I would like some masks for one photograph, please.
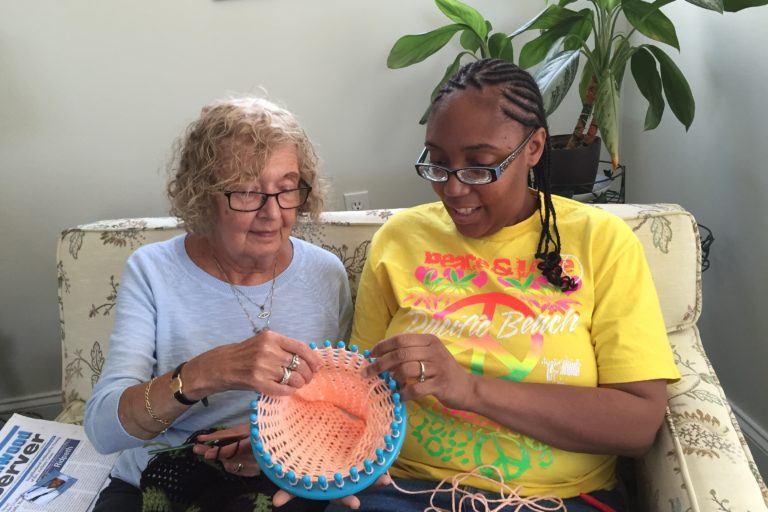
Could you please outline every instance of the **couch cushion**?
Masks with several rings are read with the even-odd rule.
[[[630,225],[642,243],[659,296],[667,332],[677,331],[694,325],[701,314],[701,274],[700,267],[701,247],[697,224],[692,215],[677,205],[661,204],[651,205],[612,204],[598,206],[617,215]]]

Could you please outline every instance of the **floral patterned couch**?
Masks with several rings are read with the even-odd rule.
[[[716,375],[703,349],[696,324],[701,311],[700,243],[697,226],[691,214],[674,205],[609,205],[601,207],[618,215],[630,225],[643,243],[658,290],[668,331],[682,379],[668,388],[669,399],[666,420],[650,453],[634,464],[627,464],[632,478],[631,493],[636,494],[634,510],[679,512],[698,511],[767,511],[768,494]],[[58,277],[64,408],[59,421],[82,422],[85,402],[99,377],[107,351],[120,275],[128,255],[141,245],[166,239],[182,232],[175,218],[146,218],[96,222],[63,231],[58,250]],[[363,212],[330,212],[323,215],[319,224],[299,222],[295,230],[297,236],[330,250],[344,262],[354,292],[373,232],[393,214],[390,210]]]

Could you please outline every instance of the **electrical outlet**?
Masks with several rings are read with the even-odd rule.
[[[350,192],[344,194],[344,202],[346,210],[357,210],[357,211],[370,209],[368,195],[368,191],[361,191],[357,192]]]

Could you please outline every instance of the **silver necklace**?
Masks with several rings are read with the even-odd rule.
[[[267,300],[261,305],[255,302],[241,291],[231,282],[222,268],[213,251],[211,254],[219,272],[220,272],[231,289],[237,301],[252,327],[253,333],[256,335],[265,330],[269,330],[273,302],[277,264],[279,259],[276,255],[275,259],[271,281],[271,285]],[[254,321],[242,300],[241,296],[259,308],[261,312],[256,316],[260,319],[265,320],[265,325],[259,328]],[[269,309],[265,311],[267,301],[269,304]]]

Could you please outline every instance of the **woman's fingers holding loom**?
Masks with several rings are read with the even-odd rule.
[[[223,347],[216,366],[228,375],[224,380],[228,383],[226,389],[254,390],[263,393],[281,395],[292,394],[290,390],[281,388],[299,388],[311,380],[313,373],[320,365],[320,357],[305,344],[272,331],[264,331],[242,342]]]
[[[289,354],[285,364],[290,364],[293,354],[299,355],[299,365],[297,369],[305,368],[309,370],[309,377],[320,368],[322,361],[320,356],[306,344],[297,340],[285,337],[281,337],[279,341],[282,349]]]
[[[371,356],[378,358],[390,352],[413,347],[423,347],[431,345],[437,338],[431,335],[425,334],[400,334],[384,340],[378,343],[371,351]]]
[[[424,360],[419,360],[415,361],[409,361],[394,367],[389,371],[401,387],[405,385],[409,382],[418,381],[423,376],[425,380],[431,376],[431,370],[433,370],[435,365],[425,363]],[[423,364],[424,371],[423,375],[421,369]],[[427,370],[428,367],[430,371]]]
[[[426,361],[435,360],[435,346],[431,335],[399,335],[383,341],[376,345],[372,353],[377,360],[364,369],[363,376],[369,377],[385,371],[391,371],[399,381],[409,378],[418,378],[421,374],[419,361],[426,365]]]
[[[276,492],[272,500],[274,507],[280,507],[292,500],[295,496],[281,489]],[[360,506],[360,500],[356,495],[351,495],[335,500],[331,500],[335,503],[338,503],[346,506],[354,510],[358,509]],[[383,474],[370,486],[373,488],[389,485],[393,482],[388,474]]]

